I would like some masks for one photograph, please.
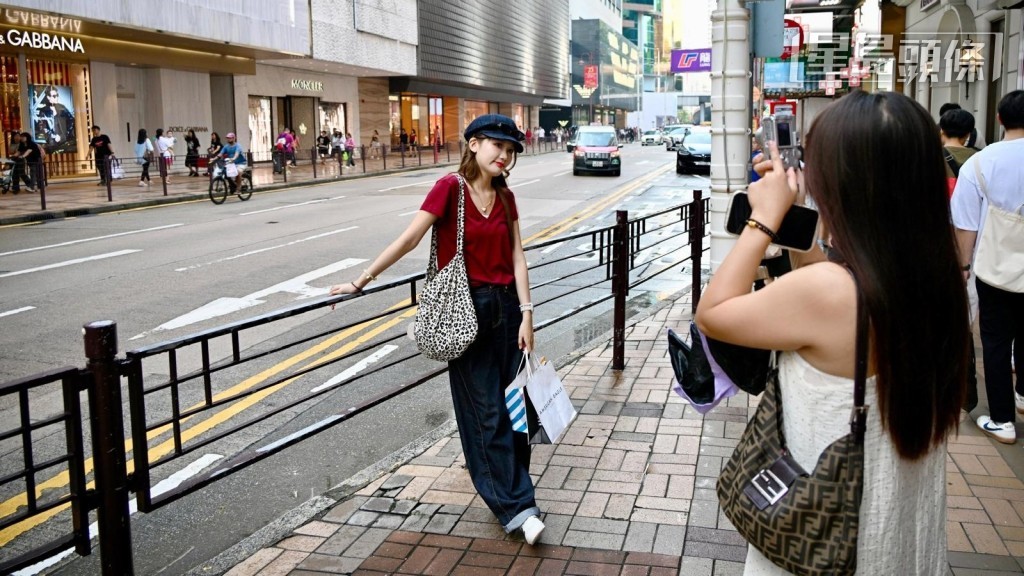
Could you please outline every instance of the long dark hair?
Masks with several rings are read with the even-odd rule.
[[[852,272],[863,295],[871,323],[874,361],[877,372],[877,395],[882,424],[902,458],[914,460],[924,456],[956,429],[965,392],[969,331],[967,303],[950,214],[942,148],[937,127],[924,108],[903,94],[888,92],[870,94],[856,90],[820,112],[807,136],[805,184],[832,236],[832,243]]]
[[[147,131],[144,127],[138,130],[137,139],[137,144],[144,144],[147,138]]]

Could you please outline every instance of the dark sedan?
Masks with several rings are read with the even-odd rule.
[[[676,170],[677,174],[710,173],[711,145],[711,134],[707,132],[690,132],[677,147],[677,157]]]

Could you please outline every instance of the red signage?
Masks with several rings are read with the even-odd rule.
[[[584,88],[598,88],[598,66],[594,65],[589,65],[584,67]]]
[[[803,43],[803,30],[799,22],[785,18],[784,23],[783,50],[781,57],[783,59],[788,59],[799,53]]]
[[[795,116],[797,112],[797,102],[784,99],[775,100],[769,101],[770,113],[773,114],[789,114]]]

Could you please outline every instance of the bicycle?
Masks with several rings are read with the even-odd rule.
[[[225,162],[224,158],[219,158],[214,161],[213,176],[211,179],[209,189],[209,195],[212,202],[217,205],[221,204],[226,200],[229,190],[233,184],[226,175]],[[241,175],[241,182],[237,190],[232,191],[238,196],[240,200],[245,201],[251,197],[254,186],[252,180],[252,173],[250,168],[246,166]]]

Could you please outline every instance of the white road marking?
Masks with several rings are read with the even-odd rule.
[[[0,312],[0,317],[8,316],[28,311],[35,309],[35,306],[27,306],[21,308],[12,310],[5,312]]]
[[[642,161],[636,162],[636,165],[641,165],[650,163],[650,161],[648,160],[644,160]]]
[[[518,188],[527,186],[541,181],[540,179],[536,179],[527,182],[521,183],[515,183],[511,185],[511,187]]]
[[[217,454],[206,454],[176,473],[152,487],[152,496],[156,497],[175,488],[190,477],[194,476],[217,460],[224,457]],[[59,553],[35,564],[13,573],[13,576],[34,576],[57,564],[65,558],[76,553],[73,548]],[[89,534],[94,535],[93,539],[98,541],[98,522],[92,522],[89,527]],[[129,514],[135,514],[137,510],[137,499],[131,499],[129,503]]]
[[[315,393],[351,378],[371,365],[375,363],[398,348],[396,345],[385,345],[369,356],[363,359],[330,379],[323,384],[310,390],[310,393]]]
[[[561,247],[566,242],[559,242],[561,243],[554,244],[542,250],[541,254],[547,254]],[[568,235],[573,235],[578,233],[583,232],[590,228],[590,226],[580,226],[575,229],[569,232]]]
[[[269,251],[275,249],[290,246],[312,240],[359,228],[357,226],[353,226],[316,235],[282,244],[255,250],[227,257],[202,264],[196,264],[191,266],[175,269],[176,272],[180,272],[194,269],[214,264],[233,260]]]
[[[426,181],[397,186],[392,187],[378,190],[378,192],[382,192],[400,189],[408,187],[418,186],[430,184],[434,183],[433,179],[428,181]]]
[[[113,238],[142,233],[167,229],[183,226],[185,224],[180,223],[169,225],[118,233],[96,237],[82,239],[55,244],[5,252],[0,252],[0,257],[59,247],[69,246],[81,243]]]
[[[415,214],[420,211],[418,210],[414,210],[416,211],[412,211],[400,214],[399,216],[407,216]]]
[[[309,286],[308,282],[368,261],[366,259],[348,258],[279,283],[265,289],[238,298],[232,297],[222,297],[158,326],[152,330],[132,337],[130,340],[135,340],[143,337],[152,332],[175,329],[229,314],[264,303],[263,298],[281,292],[296,294],[301,299],[328,295],[329,287],[319,288]]]
[[[340,196],[331,198],[321,199],[304,202],[255,211],[250,212],[240,213],[239,216],[244,216],[270,212],[279,210],[326,202],[332,200],[344,198],[346,196]]]
[[[16,271],[3,274],[0,274],[0,278],[4,278],[42,271],[98,260],[116,257],[134,253],[142,251],[138,249],[129,249],[99,255],[65,261],[34,268]]]
[[[571,169],[570,171],[566,171],[558,173],[553,175],[553,177],[557,177],[571,173]]]

